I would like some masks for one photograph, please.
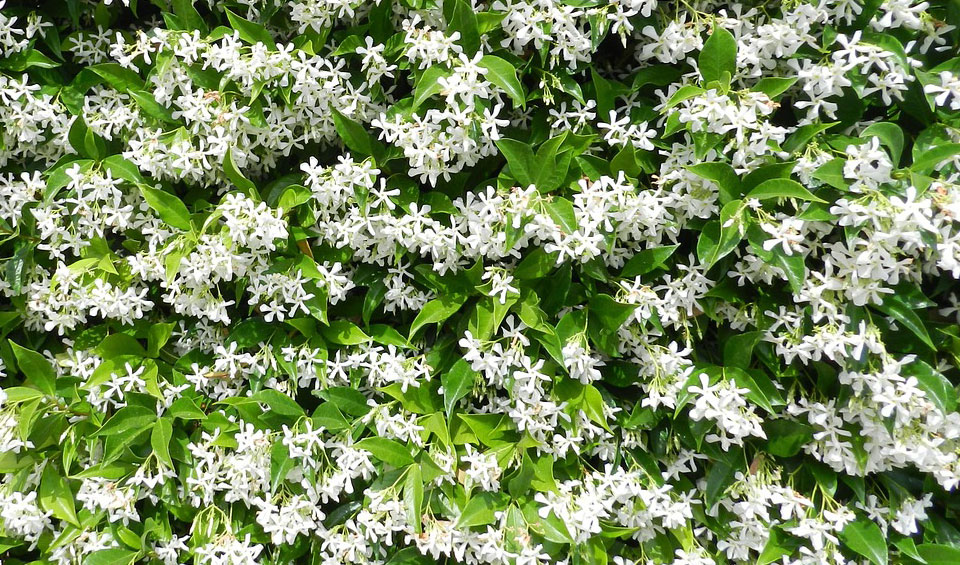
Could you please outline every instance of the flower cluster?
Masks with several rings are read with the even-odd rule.
[[[217,565],[469,563],[631,565],[960,563],[956,491],[960,483],[960,9],[948,0],[796,0],[760,3],[713,0],[98,0],[22,3],[0,2],[0,562],[70,565]]]

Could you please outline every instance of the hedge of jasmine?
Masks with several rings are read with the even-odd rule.
[[[0,9],[0,556],[3,564],[537,564],[960,564],[960,420],[956,393],[960,375],[960,3],[946,0],[790,0],[759,3],[646,0],[12,0]]]

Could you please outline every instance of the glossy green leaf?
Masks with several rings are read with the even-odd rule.
[[[840,538],[847,547],[866,558],[875,565],[886,565],[888,561],[888,553],[886,540],[880,528],[870,520],[860,519],[846,525],[840,533]]]

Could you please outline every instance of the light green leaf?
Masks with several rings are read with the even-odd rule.
[[[106,549],[93,552],[84,557],[83,565],[129,565],[134,561],[138,554],[138,552],[126,549],[117,548]]]
[[[512,64],[501,58],[493,55],[487,55],[482,57],[478,64],[489,71],[484,76],[485,79],[502,89],[514,102],[518,106],[525,108],[525,95],[521,84],[517,76],[516,69]]]
[[[867,519],[860,519],[846,525],[840,534],[840,538],[848,548],[865,557],[875,565],[888,565],[888,551],[884,535],[878,526],[873,522]]]
[[[474,495],[467,503],[461,512],[460,517],[457,523],[457,528],[467,528],[473,526],[480,526],[494,523],[496,519],[496,514],[504,506],[502,493],[481,492]]]
[[[348,320],[337,320],[330,322],[328,326],[321,326],[320,331],[324,338],[333,343],[343,345],[356,345],[369,342],[371,338],[357,326]]]
[[[551,219],[567,234],[573,234],[577,229],[578,225],[574,208],[570,201],[561,197],[559,197],[544,205]]]
[[[169,447],[173,432],[172,422],[170,418],[166,417],[157,420],[151,433],[151,446],[158,459],[167,466],[172,469],[174,465],[169,451]]]
[[[39,494],[40,502],[44,509],[52,511],[55,516],[76,526],[80,526],[76,512],[73,493],[70,488],[68,481],[59,474],[52,465],[48,464],[44,469],[41,479]]]
[[[466,296],[457,294],[442,296],[427,303],[421,310],[411,325],[408,336],[412,339],[419,329],[429,324],[440,323],[447,319],[459,310],[466,300]]]
[[[422,510],[424,495],[424,483],[419,465],[414,464],[407,467],[404,485],[403,495],[406,512],[414,529],[418,533],[422,531]]]
[[[736,73],[737,42],[731,33],[715,23],[713,31],[711,35],[704,44],[698,59],[698,67],[704,83],[721,80],[725,72],[732,76]]]
[[[223,164],[224,172],[232,184],[238,188],[242,192],[251,198],[255,199],[259,199],[259,194],[255,184],[244,176],[237,166],[233,158],[232,149],[227,149]]]
[[[798,79],[795,77],[764,77],[755,84],[751,89],[752,91],[765,93],[769,98],[774,99],[791,87]]]
[[[527,143],[507,138],[501,138],[495,142],[498,148],[506,159],[510,169],[510,173],[524,188],[534,184],[534,180],[536,176],[536,158],[531,147]]]
[[[149,207],[155,211],[161,220],[170,226],[182,230],[187,231],[191,230],[190,214],[185,204],[178,198],[174,195],[167,192],[150,187],[144,184],[139,184],[138,186]]]
[[[157,418],[156,411],[140,406],[131,405],[122,408],[115,413],[98,431],[96,435],[103,436],[108,436],[117,435],[136,430],[144,431],[153,425]]]
[[[458,400],[466,396],[472,389],[476,381],[477,374],[466,360],[460,359],[448,370],[441,375],[441,381],[443,389],[445,411],[448,415],[452,413],[455,406]]]
[[[369,452],[377,459],[398,468],[413,464],[414,460],[408,448],[402,444],[394,440],[380,437],[367,437],[356,443],[355,447]]]
[[[415,110],[425,102],[429,97],[440,92],[442,87],[438,79],[450,76],[451,72],[440,66],[432,66],[422,74],[417,82],[413,102],[413,109]]]
[[[746,195],[744,199],[756,199],[760,200],[778,198],[792,198],[809,201],[825,203],[826,201],[814,195],[799,183],[790,179],[780,178],[774,178],[761,183]]]
[[[18,367],[26,378],[27,383],[35,385],[40,391],[47,395],[54,396],[56,393],[56,374],[51,364],[43,355],[28,349],[24,348],[12,341],[8,341],[16,358]]]
[[[262,43],[269,49],[273,51],[277,49],[276,45],[271,35],[264,26],[250,21],[236,14],[229,9],[224,8],[231,27],[235,30],[239,32],[241,39],[251,44]]]
[[[742,193],[740,178],[730,164],[719,162],[707,162],[689,166],[688,165],[687,170],[705,179],[715,182],[720,187],[720,202],[724,204],[739,197]]]
[[[367,399],[361,391],[346,387],[331,387],[317,392],[317,395],[332,403],[341,411],[346,414],[359,417],[367,414],[371,408],[367,403]]]

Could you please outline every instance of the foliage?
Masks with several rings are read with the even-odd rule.
[[[4,564],[434,563],[929,563],[960,563],[960,415],[956,407],[960,342],[960,64],[956,1],[800,0],[747,4],[645,0],[49,0],[2,5],[0,24],[0,558]]]

